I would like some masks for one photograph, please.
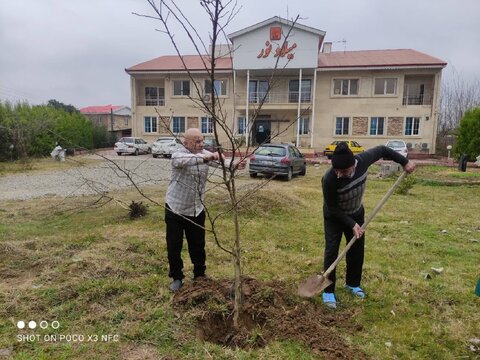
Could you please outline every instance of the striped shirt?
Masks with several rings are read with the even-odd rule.
[[[198,216],[204,209],[204,199],[205,187],[209,169],[209,165],[219,166],[217,163],[204,163],[203,156],[211,153],[205,150],[197,154],[192,153],[183,147],[172,154],[171,164],[172,170],[170,182],[166,194],[166,202],[172,211],[175,213],[187,216]]]
[[[382,158],[389,158],[405,167],[409,160],[392,149],[385,146],[377,146],[355,156],[356,162],[355,172],[352,178],[338,178],[333,168],[328,169],[322,180],[322,185],[324,200],[323,208],[325,217],[335,219],[352,229],[356,222],[350,217],[362,208],[362,202],[366,187],[367,174],[369,166]]]

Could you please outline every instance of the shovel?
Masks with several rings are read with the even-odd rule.
[[[357,238],[354,236],[337,258],[323,274],[316,274],[309,277],[298,286],[298,295],[305,297],[311,297],[321,292],[333,282],[329,278],[330,273],[331,273],[353,245]],[[395,183],[376,206],[361,227],[364,231],[373,218],[378,212],[406,176],[406,172],[403,172],[396,181]]]

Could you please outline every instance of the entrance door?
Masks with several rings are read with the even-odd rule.
[[[269,120],[256,120],[255,123],[253,136],[255,145],[257,145],[265,143],[269,143],[271,138],[271,121]]]

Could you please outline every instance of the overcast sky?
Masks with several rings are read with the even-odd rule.
[[[123,69],[162,55],[174,54],[174,50],[166,35],[156,30],[162,27],[158,21],[133,15],[132,12],[154,15],[146,0],[1,0],[0,13],[0,99],[13,101],[26,100],[32,104],[46,103],[51,98],[79,108],[92,105],[130,105],[130,79]],[[480,29],[478,20],[480,12],[480,0],[289,0],[237,0],[241,10],[226,30],[228,34],[275,16],[290,18],[300,15],[302,24],[326,31],[325,41],[333,41],[333,50],[366,50],[412,48],[447,61],[448,65],[444,76],[449,76],[453,69],[465,79],[472,77],[480,78]],[[209,23],[198,0],[177,0],[204,40],[208,43]],[[194,54],[193,49],[178,30],[176,35],[185,54]]]

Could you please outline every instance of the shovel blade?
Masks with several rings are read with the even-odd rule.
[[[321,275],[312,275],[299,285],[298,290],[298,294],[303,297],[311,297],[320,293],[332,283],[328,278]]]

